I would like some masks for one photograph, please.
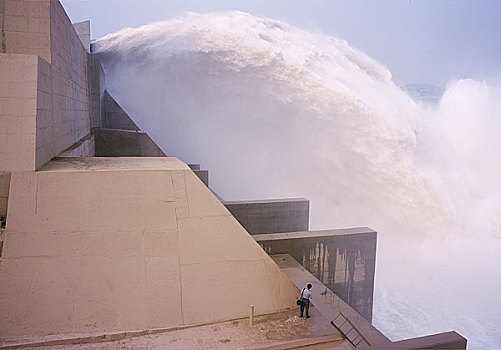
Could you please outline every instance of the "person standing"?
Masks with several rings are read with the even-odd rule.
[[[307,287],[302,290],[301,294],[301,298],[302,302],[300,308],[300,317],[303,317],[303,313],[305,314],[306,318],[309,318],[309,309],[310,301],[312,298],[312,294],[310,290],[311,290],[312,286],[311,284],[307,284]]]

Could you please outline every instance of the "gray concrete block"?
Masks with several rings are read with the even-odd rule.
[[[105,90],[104,97],[104,107],[103,124],[103,128],[115,129],[126,130],[140,130],[140,129],[129,116],[109,93]]]
[[[139,157],[143,156],[148,157],[162,157],[166,155],[163,152],[151,139],[147,134],[139,131],[121,130],[98,128],[93,130],[95,138],[95,155],[98,157],[119,157],[134,156]]]
[[[232,214],[250,234],[258,234],[283,232],[304,231],[309,229],[309,200],[302,198],[291,198],[293,199],[269,200],[237,201],[227,201],[223,203]]]
[[[206,170],[193,170],[194,172],[201,181],[208,187],[209,187],[209,172]]]

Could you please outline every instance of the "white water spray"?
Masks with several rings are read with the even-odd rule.
[[[237,12],[219,14],[189,14],[180,19],[124,30],[101,39],[93,46],[105,68],[109,90],[143,130],[149,133],[168,155],[174,155],[187,162],[200,163],[211,172],[211,187],[225,199],[304,197],[311,199],[311,225],[313,229],[355,226],[369,226],[380,231],[374,323],[391,338],[404,338],[455,329],[467,337],[471,349],[501,345],[501,338],[495,330],[501,326],[500,307],[496,297],[501,281],[497,270],[501,231],[500,150],[501,140],[495,136],[501,122],[499,91],[479,82],[464,80],[451,83],[436,110],[417,104],[393,83],[389,70],[363,53],[352,48],[343,40],[299,30],[284,23]]]

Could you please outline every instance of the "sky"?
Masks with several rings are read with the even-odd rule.
[[[306,30],[321,32],[347,40],[349,44],[363,51],[389,68],[396,83],[400,85],[424,83],[445,87],[451,80],[466,78],[498,83],[501,79],[501,1],[495,0],[264,0],[60,0],[73,23],[91,19],[91,36],[93,40],[127,27],[136,27],[153,22],[164,21],[177,17],[187,11],[203,13],[207,12],[237,10],[281,20]]]

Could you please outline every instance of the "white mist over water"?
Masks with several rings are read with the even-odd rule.
[[[94,49],[104,66],[109,90],[143,130],[149,133],[168,155],[174,155],[186,162],[199,163],[211,172],[211,187],[227,200],[238,199],[305,197],[311,200],[311,225],[312,229],[369,226],[379,231],[374,322],[389,338],[398,339],[455,329],[468,338],[470,349],[501,348],[501,306],[497,297],[501,282],[499,273],[501,240],[501,176],[500,138],[496,135],[500,125],[501,91],[481,82],[461,80],[450,83],[437,108],[418,104],[392,82],[390,71],[341,39],[299,30],[284,23],[239,12],[209,14],[189,14],[182,18],[121,31],[95,42]]]

